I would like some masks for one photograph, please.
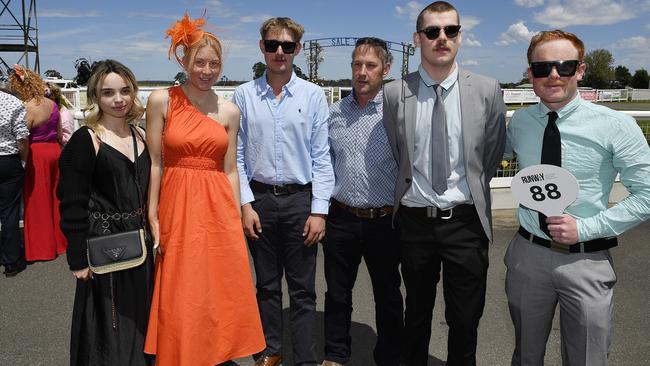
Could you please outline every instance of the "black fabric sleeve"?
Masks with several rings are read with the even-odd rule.
[[[67,260],[71,270],[80,270],[88,267],[86,251],[86,241],[90,224],[88,207],[92,183],[92,179],[96,157],[92,139],[86,127],[82,127],[73,134],[61,154],[59,161],[60,176],[57,188],[57,196],[60,201],[61,228],[68,241],[67,252]]]

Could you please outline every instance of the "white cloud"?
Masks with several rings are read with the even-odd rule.
[[[78,11],[72,10],[50,9],[42,9],[38,11],[38,16],[44,18],[77,18],[98,17],[102,16],[102,13],[98,11]]]
[[[142,18],[163,19],[167,19],[176,20],[181,18],[181,15],[177,14],[151,13],[153,12],[130,12],[126,15],[130,18]]]
[[[242,16],[239,20],[243,23],[261,23],[267,20],[268,19],[273,17],[272,15],[264,14],[259,14],[255,15]]]
[[[405,17],[411,21],[415,21],[420,12],[425,6],[416,1],[410,1],[404,6],[395,6],[395,13],[397,17],[401,18]]]
[[[531,8],[540,6],[544,5],[544,0],[515,0],[515,4],[519,6]]]
[[[42,32],[39,36],[39,40],[51,40],[63,38],[73,39],[75,37],[70,37],[76,35],[93,32],[96,29],[92,27],[84,27],[82,28],[78,28],[62,30],[51,32]]]
[[[462,30],[464,31],[468,31],[472,29],[481,23],[481,19],[478,18],[473,16],[461,16],[461,20]]]
[[[534,14],[534,19],[538,22],[553,27],[563,28],[563,27],[579,25],[607,25],[617,23],[634,18],[639,4],[635,4],[612,0],[567,0],[563,2],[554,2],[547,7],[542,11]]]
[[[522,20],[518,22],[513,24],[508,27],[507,31],[501,34],[498,41],[494,43],[498,45],[504,46],[521,42],[529,42],[532,37],[537,33],[529,30],[526,26]]]
[[[612,48],[627,49],[650,49],[650,39],[643,36],[636,36],[622,39],[611,45]]]
[[[463,60],[465,61],[461,61],[460,64],[462,66],[475,66],[479,65],[479,62],[476,60]]]
[[[469,33],[465,33],[463,36],[462,40],[462,44],[465,46],[470,47],[480,47],[482,46],[481,42],[477,39],[476,39],[474,35]]]
[[[204,4],[203,9],[208,9],[207,14],[209,19],[211,17],[222,18],[228,18],[235,17],[238,15],[223,3],[223,1],[217,0],[207,0]]]

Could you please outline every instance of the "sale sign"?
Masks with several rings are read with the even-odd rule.
[[[534,210],[541,212],[547,216],[558,216],[564,213],[564,211],[577,197],[579,187],[576,178],[566,169],[554,165],[540,164],[521,169],[513,178],[511,186],[512,193],[516,201],[522,205]]]

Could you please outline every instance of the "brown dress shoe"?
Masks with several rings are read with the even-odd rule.
[[[343,366],[342,364],[332,361],[324,360],[321,366]]]
[[[258,359],[255,364],[255,366],[277,366],[281,364],[282,359],[282,355],[276,355],[270,356],[266,355],[268,356],[263,356]]]

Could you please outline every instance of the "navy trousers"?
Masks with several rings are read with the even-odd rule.
[[[316,341],[316,302],[315,281],[316,259],[318,245],[306,246],[302,235],[305,223],[311,211],[311,192],[307,191],[275,196],[272,192],[254,192],[255,201],[251,205],[258,214],[262,228],[259,241],[248,240],[248,244],[254,263],[256,277],[257,299],[267,347],[264,353],[268,355],[276,355],[282,353],[282,289],[281,282],[284,273],[286,279],[290,301],[290,327],[294,365],[317,365],[315,345]]]
[[[24,260],[24,252],[21,246],[21,237],[19,229],[20,211],[20,206],[22,199],[22,190],[24,175],[24,170],[21,164],[18,154],[0,156],[0,222],[2,226],[0,233],[0,264],[5,265],[10,265],[15,264]]]

